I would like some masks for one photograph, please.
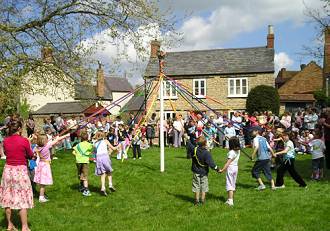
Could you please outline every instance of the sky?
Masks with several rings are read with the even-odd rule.
[[[180,43],[170,47],[161,47],[166,51],[183,51],[201,49],[254,47],[259,46],[266,46],[267,29],[269,25],[273,25],[275,37],[275,72],[284,67],[290,70],[299,70],[300,64],[309,63],[312,59],[303,55],[303,46],[316,43],[315,39],[317,32],[314,26],[306,15],[306,7],[317,9],[321,8],[325,4],[318,0],[201,0],[160,0],[160,8],[165,11],[170,9],[175,16],[180,19],[176,25],[176,31],[180,33],[182,37]],[[142,76],[147,61],[142,61],[137,58],[133,45],[126,41],[125,51],[128,55],[130,61],[122,60],[118,68],[114,72],[120,75],[127,75],[134,84],[142,82]],[[95,54],[96,58],[100,60],[110,69],[117,54],[119,48],[111,44],[105,44],[105,47],[100,50]],[[160,40],[166,39],[167,32],[161,33],[155,29],[155,33]],[[144,39],[144,45],[149,47],[149,43],[152,38],[147,36]],[[95,36],[100,39],[101,34]]]

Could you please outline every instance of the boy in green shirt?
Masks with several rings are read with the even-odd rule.
[[[93,152],[93,146],[92,144],[88,142],[88,136],[87,132],[83,131],[81,134],[81,142],[75,146],[74,146],[72,154],[75,155],[76,159],[76,163],[78,174],[78,179],[80,180],[79,191],[82,192],[83,196],[91,196],[91,194],[88,188],[88,179],[89,159],[90,156]]]

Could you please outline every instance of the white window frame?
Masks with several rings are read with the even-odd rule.
[[[174,120],[177,113],[178,112],[170,111],[164,111],[164,120],[172,119],[172,122]],[[167,118],[167,115],[169,115],[169,118]]]
[[[246,77],[241,77],[239,78],[228,78],[228,97],[247,97],[248,95],[249,89],[248,82],[248,78]],[[244,79],[246,82],[246,94],[242,94],[241,91],[242,93],[242,83]],[[240,92],[238,95],[236,92],[236,81],[239,80],[240,82]],[[234,87],[233,85],[234,90],[234,94],[230,94],[230,89],[231,87],[230,82],[233,81],[234,83]]]
[[[206,96],[206,81],[207,83],[206,79],[193,79],[193,95],[198,98],[205,98]],[[201,84],[202,80],[204,83],[204,94],[201,94]],[[198,82],[198,93],[196,96],[195,92],[196,88],[195,87],[195,82]]]
[[[176,86],[174,86],[174,84],[169,81],[165,81],[164,79],[163,84],[163,99],[178,99],[177,92],[177,90],[174,91],[175,94],[173,94],[173,87],[176,88]],[[166,86],[168,82],[170,85],[170,95],[167,95],[166,92]]]

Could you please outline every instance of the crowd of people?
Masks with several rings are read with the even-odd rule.
[[[193,183],[193,191],[195,195],[195,205],[205,203],[205,196],[208,189],[208,181],[207,177],[209,167],[220,173],[226,172],[226,189],[228,193],[227,205],[232,206],[238,172],[238,162],[241,151],[246,147],[253,147],[252,159],[256,161],[251,173],[258,183],[257,189],[262,191],[266,188],[259,173],[263,173],[273,189],[285,188],[283,177],[287,170],[293,179],[302,187],[308,187],[294,166],[296,154],[312,154],[312,168],[311,179],[319,181],[324,175],[324,162],[330,169],[330,111],[325,110],[319,112],[315,109],[308,109],[292,114],[286,111],[281,118],[269,111],[251,114],[237,111],[232,114],[197,112],[176,113],[175,118],[165,120],[163,131],[166,146],[176,148],[187,147],[187,157],[192,159]],[[42,127],[38,127],[32,115],[25,122],[16,114],[7,117],[0,129],[0,151],[1,159],[7,159],[3,172],[0,190],[0,204],[5,208],[9,231],[15,229],[11,220],[11,209],[20,209],[21,220],[23,230],[29,230],[27,222],[27,209],[33,208],[33,193],[36,193],[36,185],[39,185],[39,202],[43,203],[48,201],[45,191],[47,185],[53,185],[52,171],[50,163],[57,158],[56,153],[59,149],[71,150],[76,160],[79,189],[83,196],[91,196],[88,185],[89,164],[91,160],[95,162],[95,175],[100,177],[100,191],[103,196],[116,191],[112,177],[112,163],[109,154],[116,152],[116,159],[121,160],[128,159],[128,149],[132,146],[134,160],[142,158],[142,151],[159,143],[160,122],[155,112],[148,118],[137,118],[134,114],[130,114],[125,122],[120,115],[112,119],[108,116],[91,117],[58,115],[53,117],[45,118]],[[211,153],[215,147],[228,148],[228,159],[223,168],[219,168],[213,161]],[[273,180],[271,168],[277,168],[276,180]],[[23,124],[25,124],[27,139],[23,135]],[[108,191],[105,185],[108,180]]]

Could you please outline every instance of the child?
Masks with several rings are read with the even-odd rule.
[[[239,133],[238,137],[241,149],[244,149],[245,147],[245,137],[243,129],[241,128],[239,132]]]
[[[52,175],[51,170],[50,164],[51,162],[51,157],[50,148],[57,143],[63,139],[65,139],[70,136],[69,135],[68,133],[68,135],[57,137],[53,140],[52,141],[48,141],[48,139],[46,135],[39,135],[37,138],[37,143],[38,147],[36,147],[36,152],[39,156],[40,160],[35,170],[34,182],[40,185],[39,200],[39,202],[43,203],[48,201],[49,200],[45,198],[45,186],[48,185],[52,185],[53,183]]]
[[[208,123],[207,122],[206,127],[204,130],[205,137],[207,141],[207,148],[209,151],[213,149],[214,147],[214,141],[216,137],[216,130],[213,126],[212,127],[210,123]]]
[[[36,185],[34,181],[35,171],[36,166],[37,168],[37,157],[36,153],[37,141],[37,136],[36,134],[32,134],[29,138],[29,140],[31,144],[31,149],[32,151],[35,155],[32,159],[28,160],[28,164],[29,176],[30,179],[33,192],[33,193],[35,196],[37,192],[36,189]]]
[[[141,145],[140,146],[142,150],[148,149],[149,148],[149,144],[148,141],[145,136],[142,135],[141,141]]]
[[[173,146],[174,142],[174,138],[173,140],[174,134],[174,129],[172,125],[173,124],[169,124],[169,127],[167,135],[168,137],[167,136],[168,141],[167,142],[169,147]]]
[[[133,133],[132,145],[133,151],[133,158],[135,161],[138,153],[138,158],[141,159],[141,133],[139,129],[134,132]]]
[[[105,185],[106,175],[108,178],[109,184],[109,188],[110,192],[114,192],[116,191],[114,187],[113,188],[112,177],[112,172],[113,172],[111,160],[109,156],[110,155],[112,151],[117,149],[116,147],[112,146],[108,140],[105,140],[105,135],[103,132],[99,131],[95,134],[95,141],[94,146],[96,154],[96,164],[95,173],[96,175],[101,177],[101,195],[106,196],[107,196],[107,194]],[[110,149],[111,150],[110,154],[109,154],[108,149]]]
[[[195,195],[195,205],[204,204],[205,202],[206,193],[209,190],[208,185],[208,177],[209,167],[219,172],[220,170],[214,162],[210,153],[206,148],[207,146],[207,142],[204,136],[200,136],[197,140],[197,146],[194,146],[189,140],[187,143],[187,152],[192,160],[192,169],[193,175],[192,186],[192,190]],[[201,202],[200,199],[200,192],[201,194]]]
[[[220,170],[220,174],[221,173],[227,170],[226,175],[226,190],[228,193],[228,198],[226,202],[225,203],[230,206],[234,206],[233,200],[234,192],[236,189],[236,182],[238,171],[238,162],[240,154],[240,146],[239,139],[235,137],[233,137],[229,139],[229,150],[230,150],[227,155],[227,161],[223,168]]]
[[[259,174],[262,171],[267,179],[268,180],[269,180],[271,184],[271,187],[274,191],[275,187],[274,181],[271,174],[271,160],[270,151],[274,157],[274,153],[272,149],[267,141],[265,137],[259,135],[263,132],[259,130],[254,130],[252,135],[256,137],[253,140],[253,147],[254,149],[252,155],[252,159],[254,159],[257,153],[257,160],[254,165],[252,169],[252,176],[257,179],[259,185],[256,190],[263,190],[266,188]]]
[[[324,143],[322,139],[322,135],[321,131],[317,130],[316,129],[314,139],[309,142],[308,145],[310,147],[312,156],[312,177],[310,177],[314,180],[319,180],[323,177],[324,159],[324,153],[326,148]],[[308,144],[304,144],[302,145],[306,145]]]
[[[226,146],[227,150],[229,148],[229,144],[228,140],[232,137],[236,136],[236,132],[234,127],[233,126],[231,122],[229,123],[228,124],[226,128],[225,127],[224,133],[226,141]]]
[[[118,144],[120,148],[117,155],[117,160],[121,160],[122,158],[126,159],[128,158],[126,149],[127,143],[128,134],[124,128],[123,124],[119,124],[118,130],[117,135],[118,133]]]
[[[307,186],[303,179],[301,177],[297,172],[294,166],[295,158],[295,150],[293,142],[290,140],[289,135],[288,133],[283,132],[281,138],[283,139],[284,143],[284,150],[279,152],[276,152],[275,155],[283,155],[283,159],[281,165],[277,168],[276,188],[285,188],[284,181],[283,177],[284,177],[285,172],[288,170],[291,176],[299,185],[299,187],[303,187],[306,188]]]
[[[89,156],[92,154],[93,150],[93,146],[92,144],[88,142],[88,133],[85,131],[81,133],[81,138],[82,142],[74,146],[72,154],[76,157],[76,163],[78,175],[78,179],[80,180],[79,191],[83,193],[81,194],[84,196],[91,196],[91,194],[88,188],[88,180],[89,160]]]

